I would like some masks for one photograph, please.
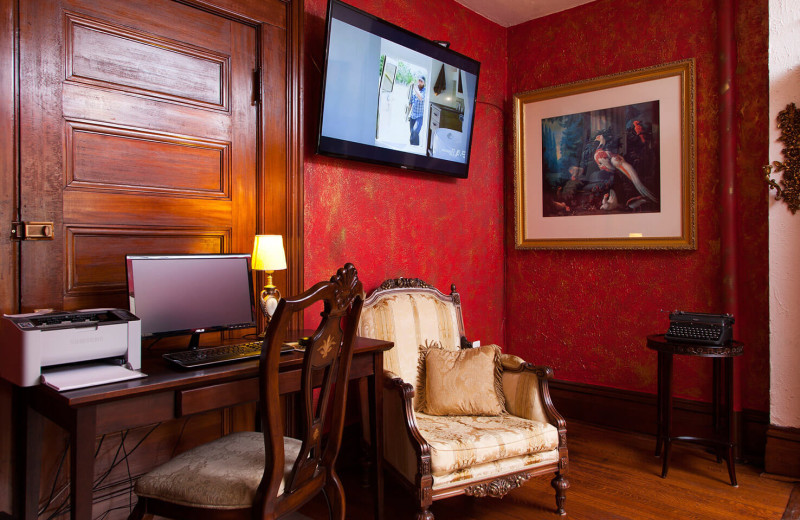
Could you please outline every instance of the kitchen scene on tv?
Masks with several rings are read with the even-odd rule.
[[[474,96],[470,95],[471,84],[467,79],[469,75],[462,70],[435,60],[424,58],[422,63],[399,57],[398,46],[384,40],[385,53],[380,54],[380,68],[379,97],[376,121],[376,142],[381,146],[451,161],[466,162],[469,139],[469,125],[463,123],[470,120]]]
[[[438,59],[456,55],[451,51],[395,28],[353,19],[350,11],[343,11],[347,21],[331,15],[320,136],[323,150],[347,157],[363,155],[371,160],[405,163],[426,169],[425,163],[410,162],[400,159],[389,159],[376,150],[381,150],[467,165],[478,75],[459,66],[459,60],[471,62],[468,58],[454,57],[452,64]],[[351,22],[375,30],[380,29],[401,43],[347,22]]]

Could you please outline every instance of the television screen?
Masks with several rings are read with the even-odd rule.
[[[140,319],[143,337],[209,332],[254,327],[252,279],[249,254],[211,254],[207,255],[167,255],[163,256],[127,255],[126,263],[130,311]]]
[[[328,0],[327,38],[317,150],[320,154],[466,178],[468,174],[479,71],[479,62],[337,0]]]

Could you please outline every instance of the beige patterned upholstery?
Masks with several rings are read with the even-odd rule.
[[[384,455],[390,467],[413,486],[418,486],[420,509],[417,518],[433,519],[428,508],[433,500],[462,493],[500,496],[532,476],[548,472],[556,475],[553,480],[559,513],[563,514],[564,492],[568,486],[565,476],[567,465],[566,434],[565,423],[549,401],[546,379],[553,373],[544,367],[534,367],[516,356],[500,354],[502,389],[501,401],[506,406],[495,415],[432,415],[429,410],[431,375],[424,372],[427,366],[425,356],[435,347],[456,351],[461,349],[464,330],[458,293],[446,295],[417,279],[388,280],[364,301],[358,335],[394,342],[394,348],[385,353],[386,385],[384,395]],[[460,380],[473,375],[457,375],[453,379],[460,382],[454,393],[468,392],[471,386]],[[422,399],[411,389],[419,383],[422,387]],[[438,371],[447,370],[443,364]]]
[[[362,309],[358,335],[366,337],[394,341],[394,348],[384,353],[384,365],[385,369],[400,376],[403,380],[415,384],[417,377],[419,350],[420,346],[437,344],[446,349],[459,350],[460,334],[455,307],[426,293],[409,293],[391,296],[381,299],[368,309]]]
[[[138,496],[158,499],[187,506],[220,509],[234,509],[250,507],[253,503],[256,491],[263,477],[265,465],[264,434],[255,432],[238,432],[186,451],[138,479],[135,486],[135,492]],[[285,458],[284,477],[288,475],[300,451],[301,441],[285,436],[284,441]],[[279,488],[277,495],[282,495],[285,477]]]
[[[428,348],[420,350],[419,369],[416,390],[418,406],[417,411],[433,415],[471,415],[492,416],[505,413],[505,409],[502,382],[502,365],[500,359],[500,347],[496,345],[485,345],[477,348],[461,349],[456,351],[437,348]]]
[[[416,417],[419,430],[431,447],[432,473],[436,477],[481,464],[519,456],[556,450],[558,446],[558,431],[550,424],[525,419],[509,414],[494,416],[434,416],[418,413]]]

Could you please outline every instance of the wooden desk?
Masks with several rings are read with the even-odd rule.
[[[662,479],[667,475],[670,449],[672,441],[680,441],[696,443],[715,449],[719,461],[720,457],[726,459],[731,485],[736,487],[734,452],[733,389],[733,358],[743,353],[743,343],[732,341],[720,347],[688,343],[674,342],[666,340],[663,334],[647,336],[647,347],[658,352],[657,385],[657,431],[656,456],[661,456],[663,443]],[[672,418],[672,389],[673,355],[684,355],[700,357],[709,357],[713,359],[713,419],[716,438],[707,438],[692,436],[672,436],[671,428]]]
[[[41,464],[43,415],[70,433],[71,519],[87,520],[91,519],[95,440],[97,436],[170,420],[193,414],[258,400],[258,361],[254,360],[191,370],[181,370],[170,367],[159,355],[144,358],[142,370],[148,377],[140,379],[59,393],[42,385],[26,388],[14,387],[14,479],[12,509],[15,518],[33,520],[37,518]],[[393,343],[358,337],[356,341],[350,374],[351,379],[369,378],[371,455],[373,464],[375,519],[383,518],[383,455],[381,375],[383,371],[383,352],[392,347]],[[301,353],[283,354],[279,376],[281,393],[298,392],[300,385]]]

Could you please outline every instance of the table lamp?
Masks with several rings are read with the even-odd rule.
[[[282,270],[287,268],[285,252],[281,235],[256,235],[252,257],[252,270],[266,271],[267,277],[266,284],[260,294],[260,306],[266,318],[268,324],[277,306],[281,295],[277,288],[272,284],[272,273],[276,270]]]

